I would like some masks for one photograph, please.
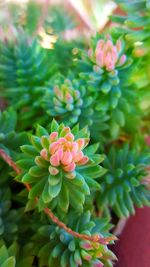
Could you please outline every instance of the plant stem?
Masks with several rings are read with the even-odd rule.
[[[47,214],[50,219],[51,217],[51,220],[61,228],[62,228],[68,233],[72,235],[77,238],[87,240],[92,242],[104,244],[108,244],[111,241],[116,240],[118,239],[114,236],[108,237],[109,238],[104,238],[102,237],[98,234],[91,236],[85,234],[81,234],[77,232],[74,231],[66,226],[63,222],[58,219],[50,209],[46,207],[44,210],[45,214]],[[17,173],[17,175],[21,174],[21,171],[16,164],[6,152],[2,149],[0,149],[0,157],[4,159],[3,160]],[[28,191],[32,190],[31,189],[31,186],[27,183],[24,184]],[[36,202],[38,202],[38,198],[36,198]]]

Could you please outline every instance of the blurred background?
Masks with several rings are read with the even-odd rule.
[[[63,0],[0,0],[0,38],[4,40],[4,38],[11,38],[11,36],[15,34],[15,26],[20,27],[26,28],[29,34],[38,35],[41,37],[41,42],[42,46],[48,49],[52,48],[52,43],[56,41],[57,34],[61,35],[67,40],[71,39],[75,39],[84,35],[88,38],[92,34],[97,31],[102,31],[105,26],[109,24],[109,15],[117,8],[116,4],[112,1],[106,0]]]

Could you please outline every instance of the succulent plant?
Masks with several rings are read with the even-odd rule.
[[[38,229],[38,231],[33,238],[34,242],[36,243],[35,248],[35,253],[38,254],[39,260],[39,266],[41,267],[45,266],[48,261],[48,266],[52,267],[55,266],[65,267],[68,266],[75,267],[73,266],[94,267],[100,267],[104,266],[109,267],[113,266],[112,260],[116,260],[116,256],[110,251],[106,245],[95,243],[88,241],[76,238],[59,228],[54,225],[44,225]],[[91,220],[91,215],[89,211],[87,211],[80,216],[76,213],[71,212],[68,216],[68,221],[71,228],[80,232],[84,234],[99,234],[100,231],[106,238],[111,235],[107,232],[111,227],[107,219],[103,219],[99,218],[95,220]],[[36,242],[40,239],[40,243]]]
[[[90,90],[96,94],[95,107],[96,110],[112,110],[116,108],[120,99],[122,95],[122,91],[126,90],[125,83],[125,77],[124,73],[127,73],[131,64],[131,59],[127,58],[127,57],[124,53],[124,41],[120,39],[117,40],[115,45],[109,36],[103,40],[101,36],[96,36],[93,40],[88,52],[83,52],[82,61],[79,61],[79,64],[81,64],[81,73],[80,75],[82,79],[85,79],[87,84],[90,88]],[[84,67],[83,69],[82,64]]]
[[[79,130],[78,126],[75,126],[72,130],[68,127],[65,127],[63,123],[59,125],[54,119],[51,125],[50,135],[47,130],[40,126],[37,127],[36,135],[31,135],[30,137],[31,145],[25,145],[21,147],[24,154],[23,158],[16,163],[22,168],[22,174],[17,177],[24,183],[29,183],[32,188],[29,194],[29,199],[34,199],[35,197],[39,197],[41,203],[48,204],[53,208],[57,206],[63,211],[67,212],[70,205],[75,209],[82,211],[85,200],[85,196],[90,194],[90,190],[98,190],[99,186],[95,180],[106,172],[99,164],[104,159],[103,155],[95,154],[98,147],[97,145],[93,145],[86,148],[89,141],[89,135],[86,128]]]
[[[91,116],[93,115],[92,104],[93,106],[93,101],[92,96],[88,95],[85,86],[76,79],[74,79],[72,74],[70,73],[69,77],[67,78],[61,75],[56,75],[50,83],[50,84],[47,88],[45,95],[43,99],[43,107],[52,118],[57,118],[58,121],[62,121],[68,125],[71,126],[77,123],[77,122],[86,120],[88,125],[88,123],[90,123]],[[89,118],[87,119],[85,114],[89,114]]]
[[[138,206],[136,207],[150,206],[150,194],[148,188],[144,184],[144,179],[147,175],[146,167],[150,165],[150,156],[149,152],[141,153],[135,150],[130,150],[128,144],[122,148],[118,148],[112,146],[108,154],[103,163],[103,165],[108,171],[103,178],[99,180],[103,192],[97,194],[97,202],[100,210],[102,211],[106,210],[110,208],[115,212],[118,217],[129,217],[130,215],[135,213],[134,205]]]

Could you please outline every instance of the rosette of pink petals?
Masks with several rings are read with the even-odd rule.
[[[95,51],[93,53],[93,49],[91,47],[88,51],[88,55],[90,59],[96,63],[96,65],[100,67],[101,68],[106,68],[107,71],[111,71],[114,70],[116,65],[118,66],[122,66],[126,61],[126,55],[124,54],[120,55],[120,54],[122,46],[120,39],[119,41],[118,39],[115,46],[109,38],[106,42],[102,39],[100,39],[97,44]]]
[[[62,168],[64,172],[72,174],[67,176],[69,178],[73,178],[75,177],[74,173],[76,166],[84,165],[89,161],[88,157],[84,155],[83,151],[82,151],[89,141],[89,139],[87,139],[81,138],[76,140],[69,127],[66,127],[65,129],[66,135],[65,133],[64,137],[59,137],[58,132],[52,132],[49,137],[49,141],[50,143],[49,148],[48,150],[44,148],[42,149],[40,154],[45,160],[50,162],[49,171],[51,175],[56,175],[60,172],[60,167]]]

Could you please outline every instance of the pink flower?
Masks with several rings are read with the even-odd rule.
[[[85,138],[86,139],[82,138],[76,140],[69,127],[64,127],[64,128],[61,132],[61,136],[60,138],[58,132],[52,132],[49,137],[49,145],[48,149],[42,149],[40,153],[43,159],[44,159],[50,163],[49,170],[50,174],[53,175],[57,175],[61,169],[66,173],[66,177],[70,179],[76,178],[75,177],[75,170],[76,166],[84,165],[88,162],[89,158],[88,157],[84,155],[83,151],[82,151],[89,141],[89,139]]]
[[[88,55],[91,60],[96,63],[97,66],[101,68],[106,68],[107,71],[111,71],[114,70],[117,65],[120,66],[124,64],[126,60],[126,56],[124,54],[120,56],[121,48],[121,42],[119,39],[116,43],[116,45],[113,45],[112,41],[109,39],[105,42],[104,40],[100,39],[97,44],[95,51],[95,52],[90,48],[88,52]]]

